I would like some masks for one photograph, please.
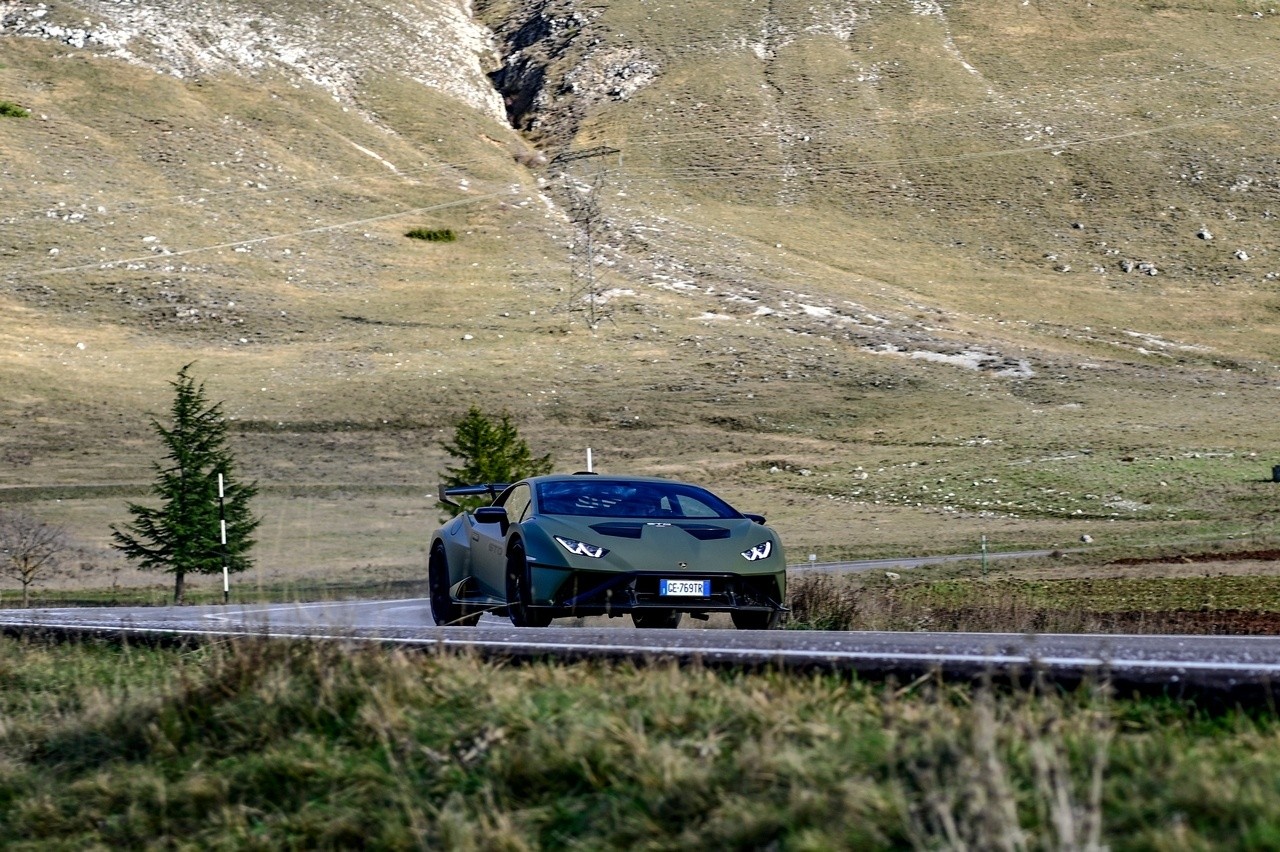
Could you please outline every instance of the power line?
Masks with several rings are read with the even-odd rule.
[[[671,169],[637,167],[599,172],[622,175],[630,182],[664,184],[750,175],[754,179],[776,176],[817,184],[838,180],[844,176],[880,169],[896,169],[1026,155],[1108,143],[1254,115],[1280,107],[1280,101],[1214,112],[1188,120],[1089,137],[1055,140],[1041,144],[928,156],[822,162],[820,156],[793,158],[790,162],[772,163],[763,157],[736,151],[734,164],[690,163]],[[851,119],[843,117],[801,124],[796,131],[812,134],[859,131],[905,121],[970,116],[1011,107],[1031,111],[1055,98],[1097,97],[1116,88],[1144,84],[1155,86],[1190,70],[1176,69],[1164,73],[1113,81],[1101,86],[1070,91],[1048,90],[1011,99],[1005,97],[964,108],[944,107],[891,113],[886,111]],[[283,233],[169,252],[24,272],[33,276],[105,268],[124,263],[149,261],[314,234],[501,197],[505,193],[494,193],[445,203]],[[198,189],[150,201],[136,198],[106,202],[115,205],[138,205],[115,211],[122,214],[178,204],[201,204],[205,198],[190,198],[191,194],[222,201],[250,193],[256,196],[301,191],[308,187],[330,183],[353,183],[373,177],[388,178],[386,170],[372,170],[309,180],[271,188]],[[728,122],[723,130],[677,133],[657,133],[644,141],[647,147],[694,144],[712,139],[740,146],[749,141],[776,142],[782,127],[759,130]],[[401,179],[467,166],[485,159],[479,157],[403,170],[397,169],[389,176]],[[562,154],[552,160],[551,165],[567,165],[572,162],[621,152],[616,148],[602,145]],[[1264,58],[1241,59],[1216,70],[1224,74],[1249,64],[1270,61]],[[10,221],[26,215],[47,215],[49,205],[9,217]],[[79,206],[102,205],[102,199],[94,199]],[[57,209],[74,211],[77,207],[63,204]]]
[[[109,268],[120,264],[133,263],[189,255],[209,251],[247,246],[283,239],[324,233],[358,225],[362,225],[449,208],[468,205],[501,197],[510,193],[503,192],[484,195],[371,217],[283,233],[168,252],[163,255],[150,254],[45,270],[15,270],[27,275],[36,276]]]
[[[478,157],[466,160],[428,165],[389,172],[385,169],[343,174],[292,182],[282,186],[266,187],[240,187],[225,189],[198,187],[153,199],[135,197],[112,200],[97,198],[75,202],[56,202],[9,213],[3,218],[12,222],[24,217],[44,217],[52,209],[70,211],[102,206],[119,215],[184,204],[201,204],[207,199],[227,199],[242,195],[264,196],[303,190],[309,187],[330,183],[354,183],[371,178],[397,178],[403,180],[440,171],[460,169],[486,160]]]

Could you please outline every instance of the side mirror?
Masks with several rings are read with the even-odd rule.
[[[746,518],[757,524],[762,525],[766,524],[766,517],[760,514],[748,513],[742,513]]]
[[[505,508],[490,506],[476,509],[473,514],[476,523],[483,524],[491,524],[495,523],[500,524],[504,535],[510,522],[509,521]]]

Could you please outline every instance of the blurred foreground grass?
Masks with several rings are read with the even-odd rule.
[[[298,848],[602,849],[1071,848],[1264,848],[1280,840],[1280,726],[1271,712],[1205,708],[1166,699],[1125,699],[1092,687],[1073,693],[865,683],[836,676],[682,669],[664,664],[515,664],[456,655],[251,640],[169,649],[87,642],[62,644],[6,638],[0,641],[0,826],[7,848]]]

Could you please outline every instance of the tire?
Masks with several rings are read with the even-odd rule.
[[[508,613],[512,624],[517,627],[547,627],[553,619],[551,615],[532,608],[530,604],[529,575],[525,553],[521,545],[515,544],[508,556],[506,584],[507,589]]]
[[[478,622],[481,613],[469,613],[464,606],[453,600],[450,594],[449,572],[446,553],[443,545],[437,543],[430,553],[428,572],[428,583],[432,616],[437,626],[473,626]]]
[[[736,629],[744,630],[770,630],[775,629],[781,624],[782,614],[779,610],[766,612],[758,611],[733,611],[730,616]]]
[[[655,628],[673,629],[678,627],[683,615],[681,611],[669,610],[640,610],[630,613],[635,627],[644,629]]]

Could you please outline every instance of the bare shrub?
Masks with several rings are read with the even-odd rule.
[[[810,573],[794,579],[789,584],[788,594],[790,610],[789,627],[801,629],[839,630],[894,630],[961,629],[935,627],[934,608],[920,605],[902,594],[902,587],[878,587],[866,584],[853,577]]]
[[[789,625],[792,629],[976,632],[983,633],[1075,633],[1123,631],[1148,633],[1177,631],[1187,620],[1172,617],[1177,613],[1120,613],[1091,609],[1088,599],[1069,607],[1046,607],[1000,583],[974,583],[966,585],[962,597],[951,596],[941,584],[893,582],[886,585],[853,576],[804,574],[791,580],[788,591]]]
[[[29,588],[40,576],[56,569],[60,563],[61,554],[69,548],[69,542],[63,527],[48,524],[25,512],[14,510],[0,509],[0,573],[19,581],[22,587],[22,607],[29,606]]]
[[[830,575],[803,575],[791,581],[788,590],[789,626],[802,629],[829,630],[845,630],[853,628],[858,606],[851,593],[851,585],[839,583]]]

